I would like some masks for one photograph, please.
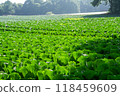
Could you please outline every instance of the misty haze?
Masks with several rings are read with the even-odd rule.
[[[93,7],[91,3],[94,0],[26,0],[23,4],[21,3],[11,3],[14,1],[12,0],[12,2],[9,0],[5,1],[5,2],[0,4],[0,15],[37,15],[54,14],[59,14],[80,13],[91,12],[108,11],[109,9],[109,3],[107,6],[104,2],[97,7]]]

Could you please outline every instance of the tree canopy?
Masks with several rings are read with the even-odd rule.
[[[56,14],[60,14],[73,13],[77,13],[81,11],[81,10],[84,12],[90,11],[92,11],[88,9],[90,9],[94,10],[95,12],[97,8],[92,9],[89,1],[89,5],[85,5],[83,6],[80,4],[81,2],[82,1],[84,2],[86,0],[46,0],[47,1],[41,0],[27,0],[23,3],[25,4],[19,4],[13,3],[9,0],[8,0],[4,3],[0,4],[0,15],[43,15],[49,12]],[[81,9],[84,9],[84,8],[88,10],[84,10]],[[104,7],[100,7],[103,9],[104,9]],[[93,3],[97,1],[95,0],[94,1]],[[86,1],[87,2],[90,0]],[[97,4],[96,2],[95,4]]]
[[[120,13],[120,0],[93,0],[92,4],[93,6],[97,6],[101,4],[101,2],[107,2],[105,3],[110,5],[110,7],[109,11],[112,13]]]
[[[94,0],[80,0],[80,11],[81,13],[88,12],[95,12],[108,11],[109,9],[109,5],[110,4],[106,5],[106,2],[102,2],[99,6],[92,6],[91,2]]]
[[[45,0],[47,1],[41,0],[26,0],[24,4],[15,4],[14,2],[14,4],[8,0],[4,3],[0,4],[0,15],[7,15],[11,14],[10,15],[14,14],[23,15],[37,15],[46,14],[48,12],[52,12],[56,14],[57,12],[57,14],[70,13],[76,13],[80,12],[80,9],[77,7],[79,7],[78,3],[74,2],[74,0]]]

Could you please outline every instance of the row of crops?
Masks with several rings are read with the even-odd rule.
[[[78,16],[53,16],[44,17],[44,19],[41,19],[35,16],[29,18],[25,16],[18,17],[14,17],[10,16],[11,17],[0,17],[1,22],[0,23],[0,79],[3,80],[60,80],[91,80],[120,79],[120,26],[120,17],[98,18],[85,18]]]

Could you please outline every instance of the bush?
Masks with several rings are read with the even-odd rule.
[[[46,15],[55,15],[51,12],[47,12]]]

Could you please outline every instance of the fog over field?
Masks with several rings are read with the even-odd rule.
[[[60,14],[64,14],[77,13],[94,12],[108,11],[109,9],[109,5],[105,5],[105,3],[103,2],[97,7],[93,7],[91,3],[94,0],[18,0],[20,1],[16,0],[0,0],[0,15],[45,15]]]

